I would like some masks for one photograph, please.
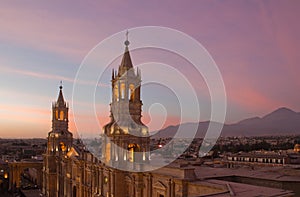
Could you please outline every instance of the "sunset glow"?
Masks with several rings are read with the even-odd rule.
[[[0,9],[0,80],[1,85],[0,98],[0,138],[28,138],[39,137],[44,138],[51,129],[51,103],[57,99],[59,83],[63,81],[65,100],[71,104],[74,79],[81,63],[90,50],[104,39],[118,32],[139,26],[164,26],[179,30],[191,36],[204,46],[211,55],[220,69],[226,88],[228,107],[226,122],[231,123],[236,122],[242,119],[257,116],[262,116],[280,107],[287,107],[300,112],[300,82],[299,78],[300,68],[300,33],[299,12],[300,2],[291,0],[281,1],[274,0],[262,1],[220,1],[215,0],[186,2],[176,1],[150,1],[126,3],[122,1],[100,2],[92,1],[72,2],[72,8],[70,2],[2,1]],[[167,53],[144,50],[131,53],[133,64],[138,67],[142,64],[144,59],[165,62],[188,76],[192,76],[190,81],[196,88],[197,94],[202,102],[201,121],[209,120],[209,92],[201,76],[196,75],[184,60]],[[147,100],[143,98],[143,113],[144,122],[150,125],[150,132],[167,126],[178,124],[180,120],[178,110],[169,108],[166,117],[158,110],[149,110]],[[100,93],[96,92],[97,117],[101,126],[109,122],[109,100],[101,100]],[[101,127],[89,128],[90,115],[84,113],[85,103],[76,103],[82,110],[82,117],[88,130],[92,133],[101,133]],[[163,90],[154,91],[151,87],[142,89],[142,97],[152,94],[162,95]],[[70,131],[77,135],[76,125],[70,105]],[[111,74],[111,68],[117,68],[120,63],[120,57],[111,64],[107,72]],[[97,84],[110,92],[110,78],[105,82]],[[167,76],[167,73],[157,73],[153,71],[147,74]],[[87,81],[78,81],[85,86],[95,85]],[[180,88],[182,83],[174,79],[174,85]],[[123,51],[124,46],[121,42],[119,46]],[[162,124],[159,120],[166,120]]]

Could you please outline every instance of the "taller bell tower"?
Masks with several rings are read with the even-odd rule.
[[[150,139],[148,129],[141,121],[142,103],[140,95],[141,93],[141,72],[138,68],[134,69],[130,55],[129,49],[128,32],[126,34],[127,38],[125,42],[125,51],[122,58],[121,63],[117,71],[112,70],[111,86],[112,90],[112,100],[110,104],[110,122],[104,126],[105,142],[102,153],[103,159],[106,163],[118,165],[123,165],[133,163],[146,163],[149,159],[149,147]]]
[[[43,182],[43,192],[46,196],[53,197],[59,197],[60,195],[62,184],[59,184],[63,178],[60,167],[61,160],[63,157],[70,149],[72,147],[73,137],[72,133],[68,129],[68,121],[69,123],[68,114],[68,103],[65,102],[62,90],[63,88],[61,84],[59,88],[59,93],[57,101],[52,103],[52,130],[48,133],[47,142],[47,150],[44,156]]]

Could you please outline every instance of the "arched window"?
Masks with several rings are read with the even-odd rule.
[[[129,162],[134,162],[136,160],[135,155],[136,157],[135,152],[139,152],[140,150],[140,146],[137,144],[129,144],[128,147],[128,158]]]
[[[125,83],[121,83],[120,90],[121,88],[121,99],[124,99],[125,95]]]
[[[60,118],[58,119],[63,120],[64,120],[64,112],[62,111],[60,111]]]
[[[115,85],[114,90],[114,97],[117,102],[119,99],[119,92],[118,85]]]
[[[130,100],[134,100],[135,94],[134,88],[135,90],[135,88],[133,84],[131,84],[129,85],[130,95]]]
[[[76,186],[73,186],[73,193],[72,197],[76,197],[77,195],[77,191]]]
[[[66,151],[67,149],[66,145],[62,142],[60,142],[60,146],[62,151]]]
[[[128,158],[129,162],[134,162],[134,154],[135,144],[129,144],[128,147]]]
[[[57,111],[56,109],[55,114],[56,119],[58,119],[58,109]]]

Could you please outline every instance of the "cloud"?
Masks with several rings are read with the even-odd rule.
[[[1,71],[3,72],[15,74],[32,77],[44,79],[54,80],[57,81],[61,80],[67,82],[74,83],[75,81],[75,79],[66,77],[59,75],[48,74],[36,72],[24,70],[17,69],[6,67],[1,67]],[[89,81],[76,80],[76,83],[84,85],[95,85],[93,82]],[[102,87],[110,87],[110,85],[108,84],[98,82],[97,86]]]
[[[131,4],[115,1],[107,3],[100,3],[88,1],[74,3],[70,8],[69,3],[60,2],[48,4],[30,1],[14,3],[10,1],[1,2],[0,15],[0,24],[1,28],[0,37],[1,42],[14,47],[23,47],[29,50],[34,49],[47,56],[53,53],[57,55],[58,61],[65,58],[80,62],[89,50],[105,37],[124,29],[136,26],[147,25],[160,25],[178,29],[194,37],[206,47],[216,61],[223,75],[230,105],[235,107],[243,113],[232,112],[232,119],[239,119],[241,114],[246,115],[250,110],[253,114],[267,112],[282,105],[288,105],[299,111],[300,88],[299,71],[300,31],[298,7],[300,3],[296,1],[250,1],[230,2],[211,1],[187,3],[172,1],[172,3],[168,2],[155,1],[150,3],[138,2]],[[50,74],[44,70],[54,69],[48,65],[43,65],[40,72],[12,67],[1,67],[1,72],[10,76],[21,76],[58,81],[62,80],[74,84],[74,79],[61,74]],[[196,88],[198,94],[207,96],[207,88],[193,76],[191,71],[187,69],[186,73],[192,77],[192,83]],[[88,81],[78,81],[84,85],[96,85]],[[21,80],[17,83],[13,80],[8,82],[18,87]],[[24,65],[28,64],[29,58],[24,58]],[[15,57],[22,55],[13,50]],[[12,66],[13,58],[6,65]],[[111,87],[107,84],[99,84],[105,87]],[[37,89],[36,97],[41,96]],[[26,116],[25,106],[23,115]],[[17,118],[22,119],[19,113]],[[17,95],[22,97],[22,92]],[[40,113],[32,111],[27,111],[33,113]],[[149,74],[156,74],[155,71]]]
[[[56,10],[47,10],[41,5],[14,5],[7,3],[3,3],[1,6],[1,15],[0,20],[1,30],[0,39],[6,42],[10,42],[19,45],[34,48],[39,50],[58,54],[73,60],[82,60],[85,54],[98,42],[101,36],[97,37],[91,29],[95,30],[95,26],[87,20],[65,16],[60,18],[61,13],[55,13]]]

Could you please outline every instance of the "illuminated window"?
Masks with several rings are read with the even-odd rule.
[[[143,155],[143,161],[147,160],[146,159],[146,154],[144,150]]]
[[[110,153],[111,145],[112,144],[108,143],[106,145],[106,153],[105,151],[106,161],[109,162],[111,158],[110,156],[112,155]]]
[[[63,142],[60,142],[61,149],[62,151],[66,151],[67,149],[67,148]]]
[[[135,94],[134,88],[135,89],[133,84],[131,84],[129,85],[130,95],[130,100],[134,100]]]
[[[129,152],[128,153],[128,158],[129,162],[134,162],[134,146],[131,147],[129,144],[128,149]]]
[[[56,119],[58,119],[58,109],[57,111],[56,109],[55,114]]]
[[[148,131],[147,128],[142,128],[142,133],[143,135],[147,135]]]
[[[125,95],[125,83],[122,83],[120,87],[121,89],[121,99],[124,99]]]
[[[130,162],[134,162],[135,158],[135,152],[139,151],[140,148],[139,145],[135,144],[129,144],[128,147],[128,161]]]
[[[62,111],[60,111],[60,120],[64,120],[64,112]]]

